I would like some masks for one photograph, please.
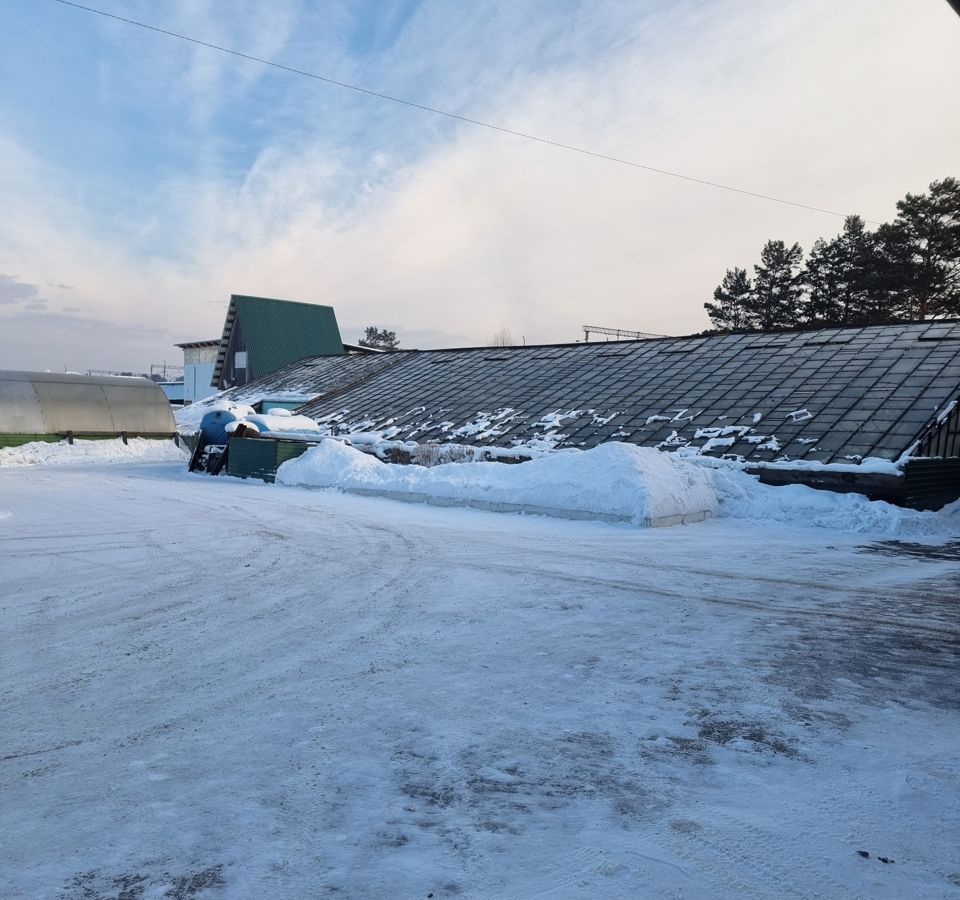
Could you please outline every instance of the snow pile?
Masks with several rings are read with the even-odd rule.
[[[525,511],[569,517],[659,525],[701,520],[715,513],[718,504],[708,471],[654,450],[621,443],[608,443],[587,451],[565,451],[517,465],[488,462],[448,463],[432,467],[391,465],[335,440],[327,440],[278,468],[277,483],[331,488],[448,505],[459,505],[506,511]]]
[[[243,434],[250,435],[258,434],[259,430],[257,426],[245,420],[235,420],[227,423],[223,429],[226,434],[230,435],[235,433],[241,426],[245,426],[246,430]]]
[[[272,434],[309,440],[328,435],[328,429],[320,426],[312,419],[306,416],[294,415],[286,411],[284,416],[275,414],[278,410],[272,410],[267,414],[252,414],[227,423],[223,430],[228,434],[232,434],[242,427],[245,429],[243,436],[268,435]]]
[[[295,415],[286,410],[271,409],[268,413],[248,415],[241,421],[245,424],[253,424],[260,433],[329,433],[329,429],[320,427],[315,420],[303,415]]]
[[[221,409],[232,412],[239,418],[244,418],[255,414],[255,409],[251,406],[227,400],[224,400],[210,405],[204,412],[204,413]]]
[[[387,439],[382,436],[380,432],[358,432],[337,436],[335,440],[351,445],[383,460],[388,460],[392,451],[400,451],[409,455],[411,460],[418,464],[425,465],[430,464],[417,457],[423,456],[427,459],[433,459],[438,449],[437,445],[421,445],[411,441],[400,441]],[[438,459],[437,461],[449,462],[454,459]]]
[[[761,484],[757,477],[719,460],[687,459],[630,444],[611,442],[586,451],[565,450],[515,465],[466,459],[429,466],[389,464],[333,438],[279,467],[277,483],[329,488],[444,505],[470,506],[500,511],[523,511],[578,518],[652,525],[666,525],[697,521],[713,515],[733,519],[831,529],[836,532],[899,536],[960,536],[960,501],[936,513],[906,509],[854,493],[841,494],[798,485],[774,486]]]
[[[858,493],[843,494],[796,484],[781,486],[763,485],[757,478],[731,466],[718,465],[709,469],[719,502],[720,517],[826,528],[839,532],[863,533],[908,536],[939,536],[960,535],[960,500],[937,512],[926,512],[899,507],[882,501],[873,501]]]
[[[58,442],[33,442],[14,447],[0,449],[0,467],[15,467],[36,465],[51,466],[69,466],[129,463],[182,462],[185,458],[185,451],[177,447],[172,440],[131,438],[126,445],[118,438],[101,440],[75,440],[71,446],[66,440]]]

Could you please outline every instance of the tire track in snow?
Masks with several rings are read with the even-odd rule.
[[[705,875],[710,883],[724,885],[734,898],[752,898],[756,900],[780,900],[791,897],[807,900],[813,897],[835,900],[872,900],[862,893],[837,880],[820,866],[813,872],[812,848],[802,856],[795,848],[808,845],[809,834],[793,833],[779,837],[712,807],[702,813],[698,828],[683,832],[672,831],[669,840],[676,853]],[[785,803],[778,810],[778,820],[788,822],[796,822],[802,811],[796,804]],[[797,875],[804,875],[804,887],[796,885]]]
[[[644,583],[632,582],[595,575],[584,576],[561,572],[544,573],[551,579],[581,586],[603,587],[637,596],[651,595],[665,598],[745,609],[780,617],[813,618],[819,619],[827,618],[854,623],[897,629],[915,630],[953,638],[957,633],[955,628],[932,626],[921,621],[878,617],[873,615],[860,615],[832,610],[813,605],[808,608],[780,605],[774,599],[769,603],[749,600],[745,598],[728,598],[704,593],[694,596],[688,591]],[[497,562],[484,564],[462,563],[483,571],[495,570],[501,572],[520,575],[529,575],[528,569]]]

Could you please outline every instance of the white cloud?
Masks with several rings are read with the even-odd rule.
[[[212,161],[158,187],[139,238],[168,244],[171,254],[153,255],[83,232],[84,214],[51,193],[37,173],[19,180],[21,222],[15,268],[0,251],[0,271],[18,271],[25,280],[77,285],[68,301],[123,327],[155,327],[184,339],[215,335],[231,290],[332,303],[349,339],[371,322],[397,329],[405,346],[483,341],[503,324],[532,342],[576,339],[585,322],[666,333],[690,332],[707,326],[702,306],[727,266],[752,264],[767,237],[811,242],[840,228],[841,220],[658,176],[362,98],[290,76],[290,95],[277,97],[283,111],[248,170],[238,175]],[[674,171],[877,219],[891,218],[896,199],[954,171],[960,147],[960,121],[947,114],[960,73],[948,5],[919,8],[913,2],[817,1],[791,7],[770,3],[689,4],[678,7],[586,4],[570,21],[547,18],[536,32],[509,4],[470,8],[457,28],[443,3],[420,10],[401,37],[370,64],[344,57],[314,59],[311,68],[374,78],[373,87],[425,87],[427,102],[510,127]],[[217,60],[181,75],[208,111],[241,99],[230,83],[235,68]],[[290,15],[263,40],[261,55],[310,59],[303,24]],[[26,354],[22,341],[0,339],[0,352]],[[299,121],[290,121],[291,103],[303,109]],[[19,153],[21,172],[32,164]]]

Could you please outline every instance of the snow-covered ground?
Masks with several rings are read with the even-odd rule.
[[[960,641],[960,541],[946,537],[896,544],[846,532],[720,517],[697,525],[658,529],[402,504],[383,499],[185,474],[180,463],[99,468],[4,468],[0,477],[0,897],[69,900],[181,898],[732,898],[960,898]],[[729,490],[720,507],[763,514],[756,495]]]
[[[126,444],[119,438],[114,439],[92,440],[77,439],[71,444],[65,440],[56,442],[31,442],[15,447],[0,448],[0,467],[45,466],[76,466],[139,462],[185,461],[188,454],[182,446],[178,447],[173,440],[130,438]]]

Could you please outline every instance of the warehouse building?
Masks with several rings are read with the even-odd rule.
[[[211,385],[220,345],[219,338],[180,343],[175,345],[183,351],[184,357],[183,369],[184,373],[182,402],[185,406],[199,401],[216,393],[218,389]]]
[[[931,322],[782,333],[726,334],[589,344],[394,352],[377,356],[377,366],[365,367],[348,358],[303,360],[247,387],[265,395],[295,383],[317,394],[297,410],[331,427],[332,433],[377,432],[399,441],[512,448],[521,456],[526,448],[589,448],[607,441],[623,441],[666,451],[724,458],[741,463],[769,483],[803,483],[932,509],[960,495],[960,322]]]

